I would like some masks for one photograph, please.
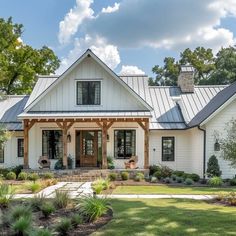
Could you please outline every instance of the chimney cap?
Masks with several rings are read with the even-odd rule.
[[[180,72],[194,72],[194,67],[191,65],[181,65],[181,69]]]

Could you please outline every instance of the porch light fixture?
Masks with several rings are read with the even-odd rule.
[[[71,137],[70,132],[67,136],[67,143],[71,143]]]
[[[110,137],[108,133],[107,136],[107,142],[109,142]]]
[[[220,142],[219,144],[218,139],[216,139],[214,146],[214,151],[220,151]]]

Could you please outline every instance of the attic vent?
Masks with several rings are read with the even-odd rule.
[[[194,68],[192,66],[188,65],[183,65],[185,66],[181,66],[180,75],[179,73],[178,81],[178,85],[183,93],[193,93],[194,91]]]

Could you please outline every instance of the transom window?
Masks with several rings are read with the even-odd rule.
[[[175,152],[174,154],[175,146],[175,138],[173,137],[162,137],[162,161],[174,161],[175,159]]]
[[[4,144],[0,142],[0,163],[4,163]]]
[[[115,130],[114,135],[114,153],[116,158],[118,158],[123,159],[121,158],[127,159],[135,155],[135,147],[136,131],[134,130]]]
[[[60,130],[43,130],[42,133],[42,154],[43,156],[47,156],[51,159],[55,159],[62,158],[63,154],[63,148],[62,131]]]
[[[17,141],[17,156],[19,157],[23,157],[24,155],[24,139],[22,138],[18,138]]]
[[[99,81],[77,81],[77,105],[100,105],[101,103],[101,82]]]

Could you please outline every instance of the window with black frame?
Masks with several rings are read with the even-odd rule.
[[[4,144],[0,142],[0,163],[4,163]]]
[[[17,141],[17,156],[19,157],[23,157],[24,155],[24,139],[22,138],[18,138]]]
[[[162,137],[162,161],[174,161],[175,159],[175,138],[173,137]]]
[[[77,81],[77,105],[100,105],[101,103],[101,82],[99,81]]]
[[[47,156],[51,159],[55,159],[62,158],[63,154],[63,148],[62,131],[60,130],[43,130],[42,133],[42,154],[43,156]]]
[[[135,147],[136,131],[134,130],[115,130],[114,133],[114,154],[115,158],[120,159],[127,159],[135,155]]]

